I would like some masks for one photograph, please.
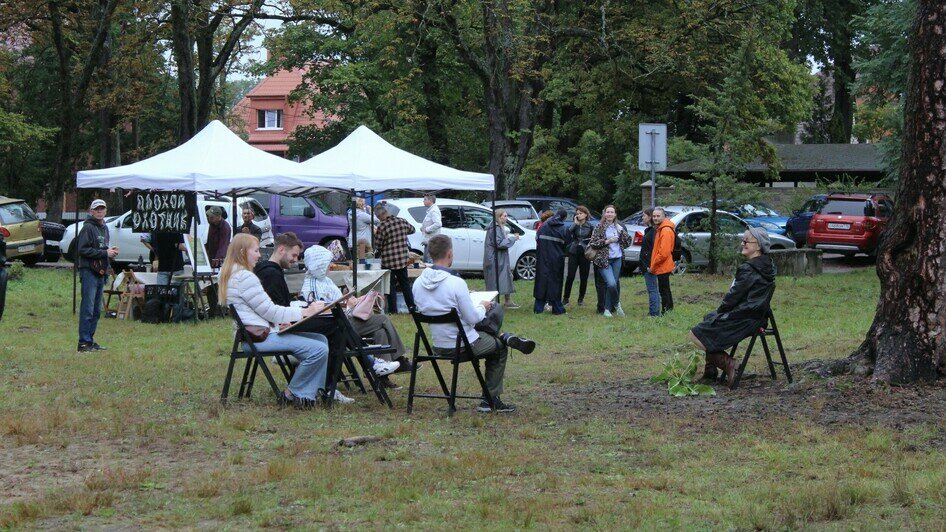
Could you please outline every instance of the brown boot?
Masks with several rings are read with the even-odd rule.
[[[713,383],[717,380],[718,376],[717,368],[713,361],[713,354],[709,353],[706,353],[705,360],[704,371],[700,381]]]
[[[722,368],[726,375],[727,380],[727,384],[731,387],[733,384],[735,379],[735,375],[738,367],[738,363],[735,358],[728,355],[724,353],[722,356],[723,358],[724,367]]]

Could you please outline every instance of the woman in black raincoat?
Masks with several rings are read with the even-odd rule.
[[[741,253],[747,260],[738,267],[735,278],[721,305],[705,317],[703,321],[690,330],[690,340],[706,353],[706,363],[703,378],[707,380],[715,380],[718,368],[724,371],[729,383],[733,382],[737,362],[725,351],[753,334],[765,317],[775,288],[775,266],[768,254],[771,239],[764,228],[752,227],[745,232],[741,245]]]
[[[537,314],[544,312],[546,304],[551,306],[553,314],[562,314],[566,313],[562,300],[562,293],[565,270],[566,245],[569,237],[564,225],[564,220],[567,216],[567,212],[561,208],[557,213],[542,224],[536,236],[537,244],[537,263],[534,290],[535,303],[533,311]]]

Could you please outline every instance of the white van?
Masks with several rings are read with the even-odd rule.
[[[142,261],[147,262],[149,258],[149,251],[141,241],[142,233],[132,233],[131,210],[119,215],[106,218],[105,223],[109,230],[111,244],[119,247],[119,254],[113,261],[121,266]],[[273,246],[272,225],[267,212],[258,201],[250,197],[238,197],[237,202],[237,216],[236,225],[242,225],[242,207],[248,207],[254,211],[254,223],[263,230],[261,246]],[[212,206],[218,206],[224,211],[223,218],[233,227],[232,212],[232,199],[224,196],[213,199],[208,199],[198,194],[197,204],[198,208],[198,237],[205,243],[208,232],[208,223],[206,219],[206,210]],[[65,253],[76,233],[77,223],[67,227],[59,244],[60,249]],[[72,261],[73,257],[67,256],[67,260]]]

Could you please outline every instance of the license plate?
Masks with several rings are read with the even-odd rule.
[[[827,225],[829,229],[848,230],[850,229],[850,224],[844,223],[828,223]]]
[[[35,249],[35,245],[31,244],[30,245],[20,246],[17,250],[21,253],[30,252],[34,250]]]

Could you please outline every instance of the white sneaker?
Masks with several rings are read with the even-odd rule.
[[[340,391],[336,389],[335,392],[333,401],[342,404],[350,404],[356,401],[355,400],[344,395]]]
[[[612,316],[611,312],[609,310],[605,309],[603,312],[603,316],[606,318],[611,318]]]
[[[619,303],[616,307],[615,314],[620,317],[624,317],[625,313],[622,308],[620,304]]]
[[[400,362],[395,361],[387,362],[379,359],[373,364],[373,370],[378,377],[388,375],[396,371],[400,366]]]

